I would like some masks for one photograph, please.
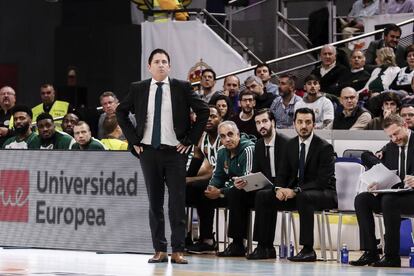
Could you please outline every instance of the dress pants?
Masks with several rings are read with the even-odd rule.
[[[277,211],[287,210],[285,211],[297,210],[299,214],[300,226],[300,244],[309,247],[313,248],[314,240],[314,235],[313,231],[314,227],[314,212],[327,209],[337,208],[337,199],[336,192],[331,190],[326,190],[322,191],[318,190],[308,190],[297,193],[295,198],[284,201],[278,200],[273,189],[262,190],[257,193],[255,203],[256,212],[255,216],[254,235],[253,239],[265,247],[272,247],[274,241],[277,217]]]
[[[167,251],[167,241],[165,237],[165,225],[163,204],[164,200],[165,184],[168,188],[168,194],[169,198],[168,205],[168,213],[171,229],[171,244],[173,252],[184,252],[186,225],[185,202],[185,183],[187,155],[178,153],[174,147],[170,147],[159,149],[155,149],[150,146],[146,146],[140,156],[140,161],[145,181],[149,202],[149,220],[154,250],[165,252]]]
[[[399,257],[400,239],[400,229],[401,215],[414,215],[414,193],[409,192],[405,193],[392,193],[375,196],[367,191],[358,195],[355,199],[355,208],[359,226],[360,236],[360,244],[361,250],[375,252],[377,248],[375,233],[375,225],[373,213],[383,213],[385,232],[385,244],[384,251],[387,256],[394,257]]]
[[[199,238],[201,241],[205,239],[213,239],[214,208],[223,207],[227,206],[225,198],[220,198],[212,200],[207,198],[204,194],[204,192],[209,184],[209,179],[204,181],[197,181],[191,184],[187,184],[186,191],[186,202],[187,206],[196,207],[199,220],[200,234]]]

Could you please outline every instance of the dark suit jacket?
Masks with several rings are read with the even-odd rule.
[[[188,82],[169,78],[170,84],[172,106],[174,130],[177,138],[183,145],[197,144],[201,136],[209,115],[209,110],[208,106],[192,89]],[[149,90],[151,79],[132,83],[128,94],[119,105],[116,111],[118,122],[124,133],[130,145],[139,145],[142,139],[146,122],[148,101],[149,95]],[[197,114],[196,122],[192,124],[190,120],[190,108]],[[136,127],[134,127],[128,117],[129,112],[134,113],[136,121]]]
[[[385,40],[381,39],[380,40],[376,40],[371,42],[368,47],[365,53],[366,59],[366,64],[369,65],[376,65],[375,58],[376,60],[376,51],[381,48],[385,47],[384,45],[384,41]],[[407,66],[406,57],[405,53],[406,53],[405,49],[402,45],[397,45],[396,49],[394,49],[394,52],[396,56],[396,61],[397,65],[401,68],[405,66]]]
[[[305,164],[304,183],[300,187],[303,191],[310,190],[329,190],[336,191],[335,166],[334,150],[331,144],[314,134],[313,138],[310,144]],[[294,188],[298,186],[299,149],[298,135],[287,142],[283,161],[277,174],[277,186],[290,188]]]
[[[265,156],[265,146],[264,139],[262,138],[256,142],[254,154],[253,159],[253,166],[252,171],[253,173],[257,172],[261,172],[270,180],[274,183],[275,179],[272,178],[270,165]],[[284,162],[283,157],[283,153],[287,142],[289,138],[282,134],[276,132],[274,152],[275,160],[275,170],[277,174],[281,163]]]
[[[390,141],[390,142],[386,144],[384,148],[382,149],[383,153],[383,157],[381,161],[388,169],[393,170],[399,170],[398,163],[399,165],[399,146],[394,143]],[[414,175],[414,132],[411,132],[408,149],[406,158],[406,175]],[[394,186],[395,187],[399,187],[403,188],[404,184],[401,183]]]
[[[319,77],[320,78],[320,82],[321,92],[329,93],[338,96],[340,95],[341,86],[340,86],[343,81],[344,77],[348,74],[349,70],[349,69],[342,65],[337,62],[335,67],[333,68],[327,73],[322,77],[320,73],[320,70],[321,66],[316,67],[311,73]]]

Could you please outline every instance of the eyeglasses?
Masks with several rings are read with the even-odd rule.
[[[15,93],[11,92],[2,92],[1,94],[0,92],[0,96],[4,96],[8,95],[9,96],[13,95],[14,97]]]

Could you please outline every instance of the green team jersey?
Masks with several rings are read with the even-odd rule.
[[[3,147],[5,149],[36,149],[36,145],[35,141],[37,138],[37,134],[33,132],[31,134],[24,139],[23,140],[19,140],[17,136],[15,136],[11,137],[4,142]]]
[[[36,149],[52,149],[67,150],[71,148],[74,143],[75,145],[75,141],[72,136],[69,135],[63,132],[57,131],[56,131],[54,137],[46,141],[43,141],[38,135],[34,140],[34,145]]]
[[[106,150],[105,146],[98,140],[92,137],[88,144],[86,145],[85,145],[82,149],[78,143],[74,143],[71,148],[71,149],[76,150]]]

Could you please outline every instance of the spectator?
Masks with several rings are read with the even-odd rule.
[[[353,87],[345,87],[341,92],[340,101],[343,109],[338,108],[333,123],[333,129],[339,129],[360,130],[364,129],[370,121],[372,117],[371,115],[365,108],[358,106],[358,94]]]
[[[35,144],[34,142],[37,135],[31,130],[32,115],[32,110],[26,106],[20,105],[16,105],[12,110],[15,131],[15,135],[7,139],[3,144],[3,148],[8,149],[35,149]]]
[[[73,137],[74,137],[73,131],[73,127],[79,122],[79,118],[76,114],[72,113],[68,113],[63,117],[62,124],[62,130],[66,133]]]
[[[106,149],[104,145],[98,140],[92,137],[90,129],[88,124],[87,123],[83,121],[79,121],[74,127],[74,137],[76,141],[76,143],[72,145],[71,149],[80,150],[104,150]]]
[[[353,33],[356,31],[364,31],[363,18],[368,16],[372,16],[378,14],[379,14],[379,0],[356,0],[353,5],[348,17],[347,21],[341,21],[344,34],[345,33]]]
[[[233,115],[232,109],[232,105],[229,97],[223,94],[220,94],[215,97],[214,96],[210,102],[210,104],[216,106],[216,107],[220,113],[221,118],[224,120],[229,120]]]
[[[223,87],[223,91],[217,91],[212,97],[209,103],[215,103],[215,98],[221,95],[229,96],[230,100],[232,109],[232,113],[239,113],[239,109],[238,102],[240,87],[240,82],[239,78],[235,75],[228,75],[224,80]]]
[[[255,99],[256,98],[254,93],[246,89],[240,93],[239,98],[239,102],[241,109],[240,113],[233,116],[230,120],[235,122],[240,132],[258,137],[259,137],[259,133],[257,131],[254,119],[255,109],[256,102]]]
[[[318,76],[311,74],[305,78],[304,82],[305,82],[304,88],[307,94],[303,97],[303,101],[297,102],[295,105],[295,111],[301,108],[307,108],[312,109],[315,114],[315,129],[329,129],[334,118],[334,108],[332,102],[323,95],[320,91],[320,84]]]
[[[351,87],[358,91],[362,89],[365,85],[370,77],[370,73],[364,68],[365,64],[365,56],[362,50],[354,50],[351,54],[350,62],[351,66],[351,70],[349,71],[345,75],[341,84],[342,89],[346,87]]]
[[[259,77],[261,79],[264,86],[266,92],[269,93],[276,95],[279,95],[278,89],[278,85],[275,84],[270,81],[271,79],[271,70],[269,66],[265,63],[262,63],[257,65],[254,72],[255,76]]]
[[[52,116],[48,113],[41,113],[36,119],[36,123],[39,134],[34,140],[35,148],[38,149],[52,149],[67,150],[71,148],[75,141],[71,136],[63,132],[56,131],[54,121]]]
[[[399,98],[395,93],[389,92],[384,92],[382,96],[382,112],[381,116],[376,117],[371,120],[368,124],[365,129],[370,130],[383,130],[383,122],[385,118],[392,114],[398,114],[399,110],[401,106],[401,102]]]
[[[114,93],[110,91],[105,91],[107,92],[102,93],[100,97],[100,103],[104,112],[100,115],[98,123],[98,139],[100,139],[104,138],[104,136],[103,123],[106,117],[110,115],[115,114],[116,109],[119,104],[119,101],[117,97]],[[129,118],[134,126],[136,126],[135,116],[131,113],[130,112],[129,117]],[[122,140],[126,140],[125,136],[122,134],[123,135],[119,138]]]
[[[274,114],[276,126],[276,128],[293,128],[293,119],[295,104],[300,101],[302,101],[301,97],[297,96],[295,93],[295,81],[293,76],[288,74],[284,74],[279,76],[279,97],[275,98],[269,110]]]
[[[411,86],[411,80],[413,79],[414,75],[414,43],[406,48],[406,55],[407,53],[406,59],[408,66],[401,68],[398,74],[389,87],[394,90],[402,90],[406,92],[410,95],[412,95],[414,91],[413,90]]]
[[[39,114],[43,113],[47,113],[51,114],[55,122],[57,130],[62,130],[61,126],[62,122],[62,119],[56,120],[54,119],[63,117],[66,114],[73,111],[73,109],[68,102],[56,100],[56,94],[53,85],[47,83],[40,86],[40,95],[42,103],[32,108],[34,122]]]
[[[122,130],[118,124],[117,119],[115,114],[111,114],[106,116],[102,125],[104,133],[104,137],[105,138],[101,139],[101,143],[109,150],[128,150],[128,143],[124,141],[121,140],[120,137],[123,136]]]
[[[315,68],[310,74],[317,76],[320,80],[319,82],[321,91],[327,93],[332,94],[338,96],[340,93],[340,83],[342,83],[342,78],[348,73],[349,69],[342,65],[336,62],[336,56],[337,52],[335,47],[331,45],[324,45],[320,52],[321,65]]]
[[[271,105],[273,101],[276,96],[274,94],[268,93],[265,91],[264,86],[262,81],[259,77],[253,76],[251,76],[246,79],[244,83],[247,89],[256,95],[255,100],[256,100],[256,104],[255,109],[259,110],[260,109],[266,108],[270,108]]]
[[[405,58],[406,57],[405,50],[403,46],[399,45],[399,41],[402,33],[401,28],[394,24],[390,24],[385,27],[384,32],[384,38],[379,40],[372,41],[369,45],[366,51],[366,64],[371,65],[371,69],[377,65],[376,61],[377,51],[378,50],[385,47],[389,47],[393,50],[395,55],[396,63],[399,67],[403,67],[407,65]]]
[[[202,72],[200,83],[200,87],[199,94],[204,101],[208,103],[209,103],[212,97],[215,93],[214,91],[214,87],[216,82],[216,74],[214,70],[210,69],[204,69]]]
[[[413,13],[414,11],[414,1],[412,0],[388,0],[387,9],[387,13],[389,14],[408,13]]]
[[[0,115],[0,148],[6,140],[14,135],[13,126],[13,122],[12,109],[15,105],[16,101],[16,95],[14,89],[8,86],[5,86],[0,89],[0,108],[1,106]]]
[[[363,89],[372,92],[371,98],[377,95],[383,91],[389,89],[389,87],[397,75],[400,70],[400,68],[396,65],[395,60],[395,55],[393,50],[389,47],[385,47],[377,50],[377,56],[376,61],[379,67],[374,70],[371,74],[370,78],[366,84]]]
[[[403,105],[402,106],[400,112],[400,116],[403,118],[409,129],[414,130],[414,107],[413,105],[405,104]]]

